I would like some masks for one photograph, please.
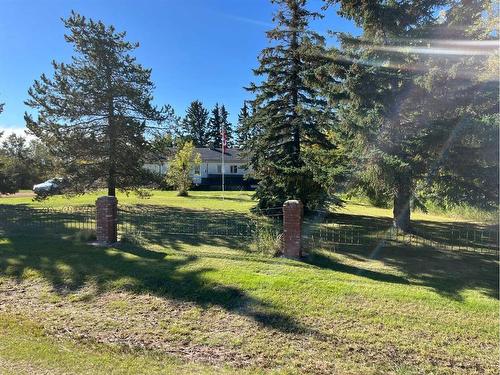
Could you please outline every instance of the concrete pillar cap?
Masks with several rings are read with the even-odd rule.
[[[102,196],[97,198],[96,202],[101,201],[117,201],[117,198],[114,196]]]
[[[302,203],[298,200],[288,200],[284,202],[284,206],[293,205],[301,205]]]

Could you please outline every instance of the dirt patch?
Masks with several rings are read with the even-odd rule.
[[[348,368],[355,368],[365,373],[373,373],[374,368],[383,373],[397,373],[397,364],[403,364],[424,373],[431,367],[455,373],[487,373],[488,369],[473,359],[467,362],[455,359],[438,352],[431,356],[423,357],[418,351],[379,341],[361,342],[346,336],[345,332],[362,332],[366,327],[357,319],[344,320],[306,319],[300,323],[312,329],[301,332],[287,332],[261,325],[245,313],[252,306],[241,306],[241,311],[227,311],[217,306],[200,306],[193,303],[175,301],[148,294],[138,295],[122,291],[100,293],[90,284],[76,293],[59,290],[55,294],[47,284],[34,281],[17,283],[8,279],[0,284],[0,311],[24,317],[40,323],[48,334],[55,337],[122,346],[133,350],[142,349],[173,355],[187,362],[195,361],[219,366],[228,365],[237,368],[283,369],[287,368],[304,373],[318,374],[351,373]],[[373,329],[383,335],[384,329],[382,325]]]

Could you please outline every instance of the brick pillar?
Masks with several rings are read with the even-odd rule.
[[[301,231],[303,215],[303,204],[297,200],[289,200],[284,203],[283,208],[283,253],[285,257],[292,258],[299,258],[302,256],[301,245]]]
[[[96,214],[97,223],[96,228],[97,242],[105,244],[111,244],[117,242],[117,198],[112,196],[101,196],[96,201]]]

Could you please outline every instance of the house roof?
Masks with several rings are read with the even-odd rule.
[[[222,156],[222,148],[195,148],[195,151],[201,155],[202,162],[221,162]],[[247,163],[248,159],[243,156],[242,150],[235,148],[226,148],[224,155],[224,162],[229,163],[233,162],[236,163]],[[148,159],[152,161],[165,160],[171,159],[175,154],[177,150],[176,148],[169,148],[166,155],[151,155]]]
[[[222,148],[195,148],[196,152],[200,153],[202,161],[206,162],[207,161],[213,161],[220,162],[222,157]],[[242,155],[241,150],[234,148],[229,149],[225,149],[224,158],[225,162],[238,162],[245,163],[249,161]]]

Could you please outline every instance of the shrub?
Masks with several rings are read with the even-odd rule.
[[[83,242],[88,242],[97,240],[96,231],[92,229],[85,229],[79,231],[75,233],[73,237],[76,241]]]
[[[279,256],[282,252],[282,234],[274,227],[270,225],[266,224],[257,224],[255,234],[255,245],[256,251],[263,255],[270,256]]]

